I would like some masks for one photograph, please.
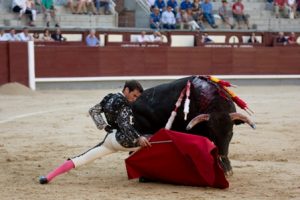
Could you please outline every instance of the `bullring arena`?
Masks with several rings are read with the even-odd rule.
[[[115,92],[121,89],[109,90],[102,89],[96,90],[40,90],[34,92],[23,86],[15,83],[5,84],[0,89],[1,113],[0,118],[1,164],[1,199],[114,199],[226,199],[299,199],[299,191],[300,165],[299,161],[300,151],[299,125],[300,109],[299,105],[300,98],[298,85],[250,86],[241,86],[234,90],[241,97],[246,100],[251,108],[256,113],[251,117],[258,129],[254,130],[245,125],[236,126],[230,148],[229,156],[232,162],[234,174],[228,180],[230,185],[228,189],[223,190],[219,189],[182,186],[158,183],[140,183],[136,180],[128,180],[125,167],[124,160],[129,155],[125,153],[118,153],[107,157],[57,178],[54,182],[47,185],[39,185],[38,176],[47,172],[69,157],[82,152],[96,144],[106,133],[97,130],[87,112],[89,108],[99,101],[99,99],[109,92]]]
[[[73,14],[65,8],[63,0],[54,0],[59,24],[65,41],[47,41],[37,40],[33,42],[7,41],[0,41],[0,200],[16,199],[33,200],[47,199],[68,200],[96,199],[111,200],[178,200],[185,199],[206,200],[223,199],[300,200],[300,122],[300,66],[299,62],[300,48],[300,18],[275,18],[273,11],[267,9],[263,0],[243,1],[250,16],[251,27],[232,30],[217,19],[218,29],[213,29],[205,22],[206,32],[187,29],[174,31],[161,29],[162,41],[157,43],[149,42],[140,43],[136,40],[144,30],[149,38],[154,32],[148,26],[150,12],[145,0],[121,0],[113,1],[114,9],[108,15],[102,8],[98,14]],[[44,175],[70,157],[77,155],[99,143],[105,137],[105,131],[98,130],[88,113],[89,109],[101,100],[108,93],[120,91],[126,79],[138,79],[146,89],[187,75],[214,75],[238,86],[232,89],[255,112],[250,117],[245,111],[238,108],[238,112],[245,114],[257,125],[254,131],[246,125],[234,126],[234,134],[229,147],[229,155],[234,175],[227,177],[229,188],[221,189],[206,187],[195,187],[156,182],[140,183],[138,179],[128,180],[125,163],[128,153],[116,153],[58,177],[52,182],[46,185],[39,184],[39,176]],[[19,34],[28,21],[27,16],[17,20],[16,14],[11,12],[10,1],[0,0],[0,28],[7,33],[13,28]],[[36,33],[41,37],[45,27],[45,22],[42,14],[38,14],[34,27],[29,27],[30,34]],[[295,44],[279,43],[276,38],[279,32],[295,33],[296,40]],[[89,48],[84,41],[92,27],[100,41],[99,46]],[[215,42],[207,44],[201,42],[205,32]],[[248,44],[247,41],[252,33],[256,34],[257,43]],[[216,11],[221,2],[211,1]],[[56,32],[52,22],[48,30],[52,33]],[[235,1],[228,0],[230,7]]]

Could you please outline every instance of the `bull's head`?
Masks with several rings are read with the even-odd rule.
[[[206,123],[206,129],[209,138],[215,143],[218,148],[219,152],[219,158],[220,164],[223,168],[226,175],[233,175],[232,168],[230,162],[228,158],[228,150],[229,144],[233,134],[233,125],[236,124],[246,123],[254,129],[255,129],[255,124],[246,116],[240,113],[233,112],[235,113],[221,113],[201,114],[193,118],[189,123],[185,129],[189,130],[193,129],[196,125]]]

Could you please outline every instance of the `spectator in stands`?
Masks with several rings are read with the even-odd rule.
[[[175,29],[176,27],[176,19],[174,13],[172,12],[172,8],[169,6],[168,6],[166,11],[163,12],[162,15],[161,21],[164,29]]]
[[[280,14],[280,12],[282,16],[286,18],[288,17],[288,11],[287,0],[274,0],[274,4],[275,14],[276,18],[279,18]]]
[[[201,5],[201,7],[203,11],[203,15],[205,20],[209,23],[212,28],[216,28],[219,27],[215,24],[215,20],[212,12],[213,11],[213,7],[211,2],[209,1],[211,0],[205,0]]]
[[[150,15],[150,28],[153,29],[160,29],[161,27],[161,15],[159,10],[156,6],[153,10],[153,11]]]
[[[185,16],[184,16],[186,12],[184,11],[186,10],[182,10],[180,9],[176,16],[176,28],[178,28],[182,30],[186,28],[187,26],[188,28],[188,25],[186,21],[185,20]]]
[[[112,12],[111,8],[112,6],[111,0],[95,0],[95,5],[98,13],[100,14],[100,8],[103,7],[104,7],[104,14],[107,15],[111,14]]]
[[[156,0],[155,3],[155,8],[156,6],[159,10],[161,14],[162,13],[166,10],[166,5],[164,0]]]
[[[232,28],[233,30],[234,26],[231,22],[230,24],[229,14],[228,12],[227,5],[228,5],[227,0],[222,0],[222,6],[219,8],[218,13],[219,11],[219,15],[224,23],[230,26],[231,30]]]
[[[86,45],[90,47],[96,47],[100,45],[100,40],[96,37],[95,33],[97,32],[93,29],[92,28],[89,32],[89,35],[87,35],[85,41],[86,41]]]
[[[12,3],[12,11],[16,13],[18,13],[18,18],[21,19],[24,14],[28,15],[30,20],[29,25],[30,26],[34,26],[33,14],[31,10],[27,8],[27,0],[13,0]]]
[[[214,43],[212,39],[210,38],[209,37],[207,33],[205,33],[202,35],[201,42],[204,43]]]
[[[288,44],[297,44],[297,41],[296,36],[294,32],[291,32],[287,40],[288,40]]]
[[[8,39],[7,34],[6,34],[4,29],[0,28],[0,41],[8,41]]]
[[[17,36],[19,38],[18,40],[23,42],[32,41],[33,41],[33,39],[32,35],[29,34],[29,29],[26,27],[24,27],[22,32],[18,33]]]
[[[50,41],[54,41],[52,37],[51,36],[49,29],[46,28],[46,30],[45,28],[43,33],[42,40],[44,41],[48,41],[46,42]]]
[[[56,16],[54,4],[53,0],[41,0],[41,5],[43,13],[44,13],[46,22],[46,26],[49,27],[50,25],[50,17],[52,17],[52,18],[55,23],[55,27],[59,27],[59,26]]]
[[[236,0],[238,1],[234,3],[232,7],[233,17],[237,22],[238,24],[238,29],[241,29],[241,21],[245,21],[244,22],[247,26],[248,29],[250,29],[249,22],[248,17],[249,19],[249,16],[245,14],[244,13],[244,5],[242,4],[242,0]]]
[[[256,37],[254,31],[249,38],[247,42],[250,43],[258,43],[258,41]]]
[[[36,21],[37,12],[35,2],[34,0],[27,0],[26,3],[26,9],[30,10],[32,13],[32,17],[33,21]]]
[[[137,37],[137,42],[142,43],[149,42],[149,40],[148,36],[147,36],[145,31],[140,32],[142,33]]]
[[[191,4],[190,0],[183,0],[180,5],[180,9],[183,10],[185,10],[189,8],[192,8],[192,2]]]
[[[34,32],[33,35],[33,40],[36,41],[41,41],[40,38],[40,36],[38,32]]]
[[[10,32],[6,34],[7,41],[18,41],[19,39],[16,34],[16,32],[14,28],[12,28],[8,31]]]
[[[171,6],[172,8],[172,10],[175,16],[177,15],[178,11],[178,4],[177,0],[168,0],[167,5],[167,6]]]
[[[67,5],[73,14],[81,14],[86,13],[86,11],[85,4],[86,0],[77,0],[77,3],[74,3],[75,0],[67,0]]]
[[[65,41],[66,41],[66,38],[62,36],[61,29],[58,27],[57,26],[55,33],[52,34],[51,37],[54,41],[62,41],[60,42]]]
[[[284,36],[284,32],[279,32],[277,37],[276,38],[276,42],[277,44],[281,44],[286,45],[288,41],[286,37]]]
[[[163,43],[161,42],[163,42],[163,38],[161,33],[160,32],[156,30],[157,31],[154,31],[152,35],[149,36],[149,42]]]
[[[273,0],[267,0],[266,3],[266,10],[270,10],[273,11],[274,9],[274,5]]]
[[[187,23],[192,30],[204,30],[204,28],[202,24],[198,24],[194,19],[192,11],[192,8],[188,8],[183,16],[183,21]]]
[[[201,3],[200,0],[194,0],[192,4],[192,8],[193,16],[195,20],[197,23],[201,23],[203,19],[203,12],[201,7]]]
[[[294,19],[296,14],[297,8],[297,4],[296,0],[287,0],[287,4],[289,16],[290,19]]]
[[[90,14],[96,15],[100,12],[97,12],[96,5],[96,1],[100,1],[98,0],[86,0],[85,2],[86,12]],[[105,14],[109,14],[109,8],[108,6],[108,11],[105,11]]]

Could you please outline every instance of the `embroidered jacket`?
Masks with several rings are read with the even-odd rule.
[[[122,146],[127,148],[134,147],[138,146],[137,140],[140,136],[136,129],[133,126],[133,113],[131,107],[129,103],[122,93],[117,93],[115,94],[109,94],[103,98],[101,102],[90,109],[89,112],[98,129],[102,129],[106,127],[108,122],[108,124],[111,128],[117,130],[116,135],[116,139]],[[106,116],[107,124],[105,121],[101,115],[102,112]]]

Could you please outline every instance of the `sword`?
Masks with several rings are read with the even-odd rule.
[[[154,141],[149,143],[152,144],[158,144],[167,143],[171,143],[174,141],[170,140],[165,140],[163,141]]]

